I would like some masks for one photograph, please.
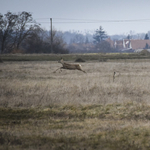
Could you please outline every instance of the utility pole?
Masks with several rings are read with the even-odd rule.
[[[51,53],[53,53],[53,41],[52,28],[52,18],[50,18],[50,22],[51,30]]]

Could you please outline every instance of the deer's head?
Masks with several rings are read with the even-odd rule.
[[[62,58],[57,62],[59,63],[63,63],[63,58]]]

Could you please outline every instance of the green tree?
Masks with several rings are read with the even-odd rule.
[[[149,47],[148,43],[146,43],[145,48],[146,49],[150,48]]]
[[[146,34],[144,39],[146,40],[150,39],[149,38],[148,34]]]
[[[106,39],[108,37],[106,33],[103,29],[101,25],[99,28],[99,29],[96,30],[95,32],[96,32],[94,36],[93,35],[94,41],[94,43],[100,43]]]
[[[128,33],[127,39],[130,40],[131,38],[131,37]]]

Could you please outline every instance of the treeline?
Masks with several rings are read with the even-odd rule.
[[[23,11],[24,12],[16,13],[8,12],[4,15],[0,14],[0,52],[3,53],[52,53],[50,52],[57,53],[67,53],[69,52],[66,47],[66,44],[63,39],[61,34],[57,34],[56,30],[53,30],[52,34],[53,38],[53,45],[51,50],[51,34],[40,27],[40,24],[36,23],[37,22],[33,20],[32,15],[31,13]]]
[[[112,50],[111,46],[110,46],[109,42],[105,41],[105,40],[107,36],[104,36],[105,32],[102,28],[98,29],[94,35],[90,34],[88,34],[84,35],[80,33],[76,33],[56,31],[57,30],[53,29],[52,34],[48,31],[41,28],[39,24],[32,18],[32,14],[28,12],[23,11],[23,12],[16,13],[8,12],[4,15],[0,14],[0,52],[3,53],[59,53],[63,54],[67,53],[71,53],[104,52],[111,52]],[[51,42],[51,35],[53,40],[52,44]],[[93,43],[93,40],[97,42]]]
[[[16,13],[8,12],[4,15],[0,14],[0,53],[59,53],[63,54],[70,53],[101,53],[118,52],[118,51],[109,40],[114,41],[123,39],[127,38],[134,39],[146,39],[150,37],[150,32],[148,32],[145,36],[145,33],[141,34],[133,34],[135,33],[130,31],[130,36],[124,35],[116,35],[108,36],[101,26],[96,31],[92,33],[87,31],[83,33],[74,31],[67,31],[63,32],[53,29],[52,34],[48,31],[41,28],[39,24],[32,18],[32,14],[28,12],[23,11],[23,12]],[[53,41],[51,44],[51,34],[52,36]]]
[[[114,48],[113,47],[110,43],[108,35],[106,33],[102,27],[101,25],[95,32],[91,37],[90,34],[86,34],[85,36],[81,34],[79,34],[77,33],[74,37],[73,39],[72,37],[70,44],[69,43],[68,47],[71,53],[106,53],[113,52],[117,52],[119,51]]]

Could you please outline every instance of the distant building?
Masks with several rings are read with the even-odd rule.
[[[120,51],[132,51],[130,50],[135,51],[145,49],[149,49],[150,47],[150,40],[146,40],[134,39],[126,39],[113,41],[109,39],[107,40],[111,45],[111,46]]]
[[[114,44],[114,48],[115,48],[122,51],[132,50],[133,49],[131,40],[127,40],[123,39],[124,40],[115,41]]]

